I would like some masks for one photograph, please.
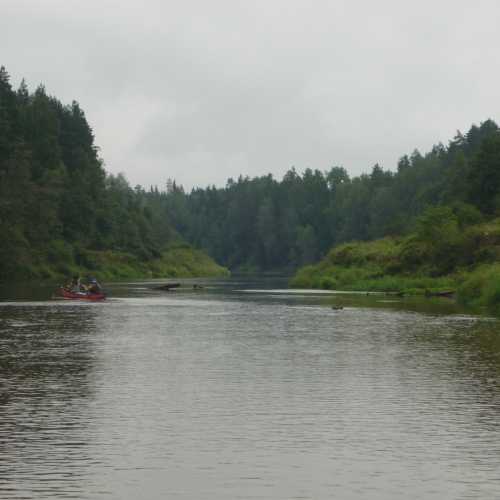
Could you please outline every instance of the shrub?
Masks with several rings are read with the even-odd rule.
[[[463,304],[486,306],[491,309],[500,309],[500,265],[496,264],[492,265],[484,265],[468,275],[458,289],[458,300]]]
[[[49,245],[47,249],[47,257],[48,261],[52,264],[58,264],[62,262],[66,264],[73,263],[73,247],[68,243],[62,240],[53,240]]]
[[[333,278],[329,277],[326,277],[321,279],[321,288],[324,289],[328,290],[332,290],[337,289],[338,285],[337,281]]]

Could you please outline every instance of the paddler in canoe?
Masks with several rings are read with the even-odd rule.
[[[102,293],[102,288],[98,282],[95,278],[89,278],[89,283],[87,287],[87,291],[92,294],[98,294]]]
[[[85,290],[85,286],[81,283],[81,279],[79,275],[74,275],[70,283],[64,287],[67,290],[74,293],[84,292]]]
[[[66,299],[70,299],[97,300],[101,300],[105,299],[105,295],[102,290],[101,286],[95,278],[89,278],[87,286],[81,282],[81,278],[77,275],[75,275],[69,284],[60,289],[62,297]]]

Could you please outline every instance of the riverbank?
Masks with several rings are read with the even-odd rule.
[[[413,295],[425,294],[426,290],[436,291],[456,287],[456,277],[446,276],[437,278],[425,275],[394,273],[390,271],[391,264],[398,251],[398,242],[389,238],[372,242],[349,243],[336,247],[318,264],[306,266],[298,270],[290,282],[291,286],[299,288],[310,288],[331,290],[335,289],[350,291],[373,291],[399,293]]]
[[[451,295],[464,305],[487,309],[492,312],[500,313],[500,263],[497,256],[500,255],[500,221],[498,220],[467,227],[452,240],[443,233],[441,239],[436,236],[425,241],[416,234],[402,238],[387,238],[366,242],[356,242],[344,244],[334,247],[323,260],[316,264],[300,268],[290,282],[291,287],[338,290],[387,292],[403,295],[437,295],[446,293]]]
[[[42,259],[24,270],[24,274],[19,278],[31,280],[63,280],[74,275],[91,275],[102,281],[149,278],[177,278],[230,276],[229,270],[219,265],[205,253],[184,243],[178,243],[168,246],[156,259],[142,260],[129,253],[106,250],[102,251],[86,250],[72,251],[70,247],[64,252]]]

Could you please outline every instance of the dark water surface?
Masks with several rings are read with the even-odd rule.
[[[396,302],[384,297],[291,294],[280,291],[280,283],[233,281],[209,283],[201,292],[188,288],[170,293],[155,292],[144,282],[110,287],[112,299],[100,304],[49,301],[50,291],[39,289],[20,290],[0,303],[0,499],[32,498],[195,499],[388,499],[419,498],[433,499],[500,498],[500,328],[496,320],[463,315],[450,302]],[[332,310],[331,304],[344,304],[344,310]]]

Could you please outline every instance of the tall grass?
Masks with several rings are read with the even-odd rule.
[[[500,264],[496,263],[490,265],[486,264],[479,267],[465,275],[457,291],[457,297],[460,302],[464,304],[468,304],[486,307],[500,314]]]
[[[172,278],[225,276],[229,275],[229,271],[216,263],[203,252],[195,249],[186,244],[180,243],[169,247],[164,250],[159,258],[148,260],[142,260],[135,256],[124,252],[108,251],[74,250],[70,247],[57,243],[51,250],[50,259],[42,257],[30,267],[29,272],[25,279],[62,280],[74,275],[92,275],[103,281],[126,279],[153,278]]]
[[[334,247],[324,259],[316,265],[312,265],[301,268],[291,280],[291,286],[305,288],[315,288],[360,291],[400,292],[407,294],[423,294],[429,291],[441,291],[447,289],[455,289],[457,279],[453,276],[431,276],[423,271],[404,272],[400,257],[406,240],[393,238],[386,238],[369,242],[352,242]]]

